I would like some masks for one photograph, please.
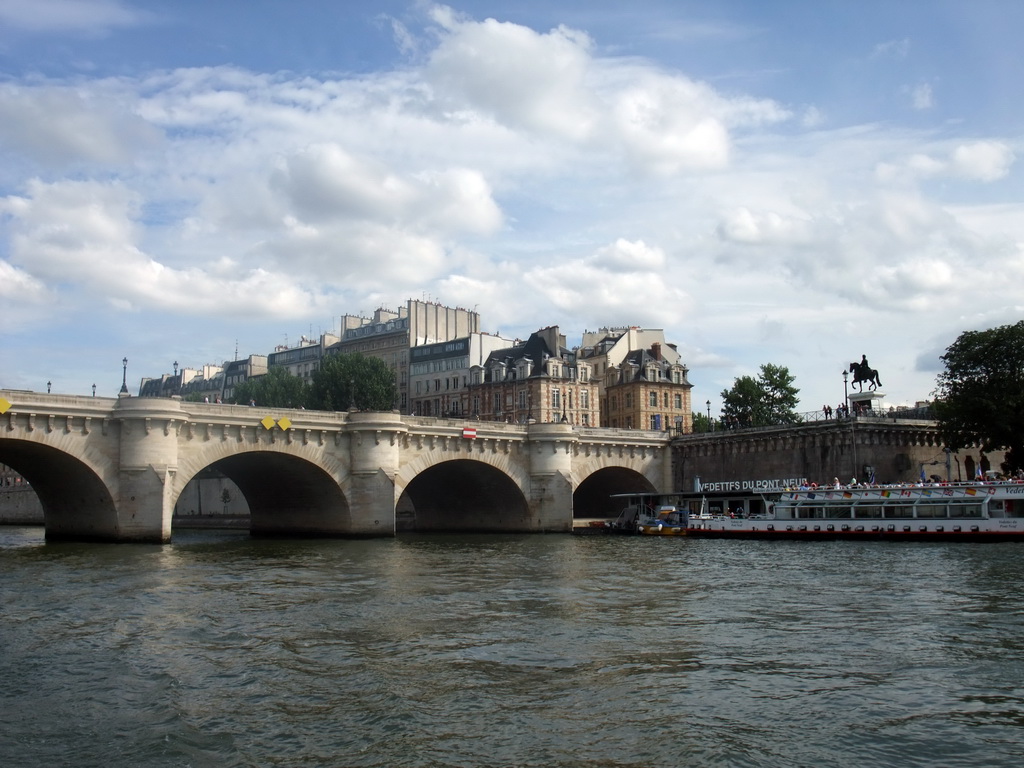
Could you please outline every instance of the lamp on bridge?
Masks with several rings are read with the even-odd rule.
[[[96,383],[92,384],[92,396],[95,397],[96,395]]]
[[[842,373],[844,384],[844,404],[848,412],[849,407],[848,388],[848,371],[844,370]]]
[[[123,373],[122,386],[120,390],[120,394],[128,395],[128,389],[126,383],[127,358],[126,357],[122,359],[123,369]]]
[[[48,380],[47,385],[47,393],[49,394],[51,391],[51,381]]]
[[[711,423],[710,410],[711,404],[709,398],[706,402],[707,412],[707,431],[711,431]]]

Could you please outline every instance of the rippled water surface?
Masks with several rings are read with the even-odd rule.
[[[669,540],[580,536],[423,536],[371,541],[264,541],[239,532],[176,532],[172,545],[44,544],[41,528],[0,528],[0,766],[1019,766],[1024,758],[1024,545]]]

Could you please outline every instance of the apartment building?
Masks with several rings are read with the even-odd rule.
[[[479,332],[479,314],[465,309],[446,307],[436,303],[409,300],[406,306],[394,311],[381,308],[376,310],[372,319],[349,315],[342,316],[342,339],[327,349],[327,354],[346,354],[357,353],[380,359],[394,372],[397,397],[395,408],[404,413],[410,413],[409,368],[410,350],[418,346],[450,341]]]
[[[514,345],[515,341],[484,333],[474,333],[467,336],[447,341],[416,346],[409,350],[410,414],[424,416],[467,417],[473,413],[470,403],[469,386],[472,368],[480,369],[489,355],[497,350]]]
[[[602,413],[602,425],[614,428],[640,429],[660,431],[673,430],[683,433],[692,432],[691,385],[687,378],[687,368],[678,362],[673,363],[665,357],[660,343],[654,343],[650,349],[630,351],[619,364],[607,367],[603,378]]]
[[[569,350],[556,325],[531,334],[528,340],[492,352],[481,366],[474,366],[470,372],[469,403],[470,413],[475,418],[513,423],[562,422],[582,426],[597,426],[599,422],[599,390],[588,363],[579,360],[574,350]]]

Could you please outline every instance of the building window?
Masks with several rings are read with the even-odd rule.
[[[682,409],[682,398],[681,394],[674,394],[674,405],[675,409],[680,410]]]
[[[584,390],[580,393],[581,401],[581,407],[584,409],[589,409],[589,390]]]
[[[552,409],[557,410],[561,408],[561,394],[559,388],[553,388],[551,393],[551,397]]]
[[[658,407],[658,393],[652,390],[649,394],[649,405],[652,407]]]

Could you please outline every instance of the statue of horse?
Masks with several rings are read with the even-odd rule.
[[[853,384],[858,385],[859,391],[863,391],[863,382],[869,383],[869,390],[874,390],[881,385],[877,370],[874,369],[865,364],[854,362],[849,365],[849,372],[854,374]]]

